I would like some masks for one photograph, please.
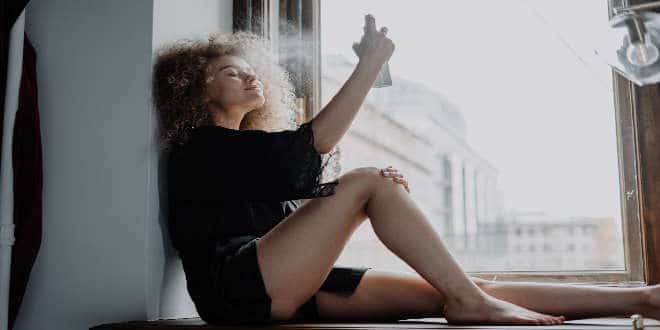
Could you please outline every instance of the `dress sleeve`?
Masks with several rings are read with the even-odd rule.
[[[198,162],[201,166],[199,184],[205,198],[229,200],[268,201],[282,201],[323,197],[334,194],[334,189],[339,180],[321,183],[322,172],[328,162],[322,163],[321,154],[314,148],[314,136],[311,124],[313,120],[301,125],[298,129],[275,132],[269,132],[258,130],[228,130],[221,128],[204,141]]]

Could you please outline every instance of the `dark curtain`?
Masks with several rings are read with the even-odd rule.
[[[14,209],[13,219],[15,227],[14,232],[15,240],[12,250],[9,303],[9,318],[8,323],[9,329],[13,329],[35,259],[41,245],[42,229],[42,157],[40,128],[38,108],[36,66],[36,53],[26,34],[24,35],[22,72],[20,81],[18,105],[14,125],[12,150]],[[29,1],[3,1],[2,6],[3,34],[0,39],[2,71],[0,98],[3,113],[0,118],[4,118],[4,108],[9,46],[9,36],[11,28]],[[7,164],[7,160],[0,159],[0,164]],[[0,136],[2,136],[2,126],[0,122]]]

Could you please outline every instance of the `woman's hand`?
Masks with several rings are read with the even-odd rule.
[[[391,166],[386,167],[388,168],[382,169],[380,171],[381,175],[387,178],[391,178],[397,183],[402,184],[408,193],[410,193],[410,190],[408,186],[408,182],[404,179],[402,174],[398,173],[396,169],[395,169]]]
[[[365,16],[365,21],[364,34],[359,44],[354,42],[353,47],[354,51],[360,59],[360,63],[374,65],[380,68],[383,64],[389,60],[395,48],[394,44],[391,39],[386,37],[387,29],[386,27],[382,27],[378,32],[376,28],[375,19],[372,15],[369,14]]]

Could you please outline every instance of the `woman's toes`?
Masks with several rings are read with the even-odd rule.
[[[558,324],[558,319],[557,319],[553,317],[547,317],[546,320],[547,324],[550,325],[554,325]]]

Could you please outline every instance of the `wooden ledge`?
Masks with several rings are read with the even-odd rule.
[[[89,330],[109,330],[122,329],[141,330],[145,329],[172,330],[224,329],[304,329],[309,330],[316,329],[331,330],[336,329],[367,330],[390,329],[533,329],[537,330],[548,329],[575,330],[593,330],[597,329],[618,330],[627,330],[632,329],[631,321],[626,318],[602,318],[567,321],[563,325],[546,327],[547,326],[462,326],[450,325],[442,318],[407,319],[389,323],[355,322],[292,323],[259,326],[251,325],[238,326],[234,325],[220,326],[212,326],[207,324],[199,318],[181,318],[179,319],[167,319],[151,321],[132,321],[94,326]],[[660,329],[660,321],[645,318],[644,323],[646,329]]]

